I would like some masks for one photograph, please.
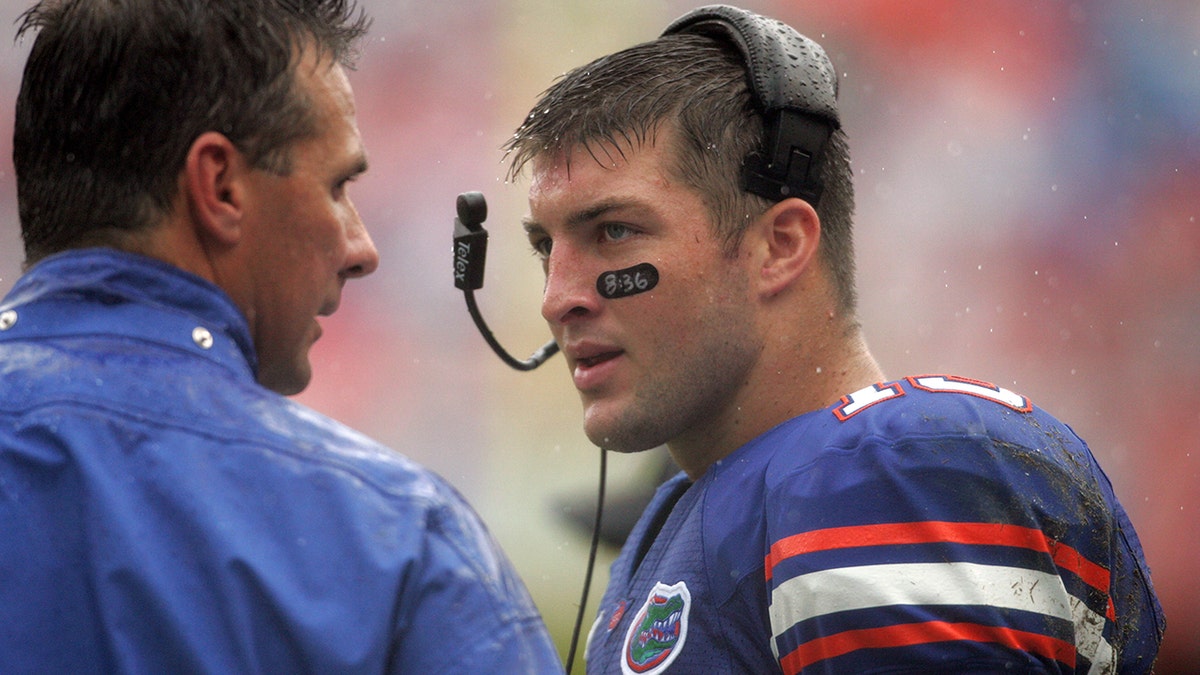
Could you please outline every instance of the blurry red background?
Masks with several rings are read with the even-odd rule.
[[[1200,5],[1190,0],[1065,2],[924,0],[920,2],[755,0],[743,6],[783,19],[825,46],[841,75],[841,98],[858,176],[858,247],[863,320],[873,349],[891,376],[948,371],[1016,388],[1069,423],[1091,444],[1138,529],[1170,624],[1157,673],[1192,673],[1199,667],[1200,569],[1200,230]],[[520,569],[565,651],[586,560],[587,538],[558,519],[552,504],[559,495],[593,496],[597,453],[581,434],[577,400],[559,365],[526,375],[507,370],[475,334],[451,281],[449,245],[455,195],[483,189],[491,203],[489,277],[479,300],[499,337],[515,351],[531,351],[549,336],[537,313],[541,272],[526,252],[517,222],[523,211],[525,183],[505,184],[500,146],[552,78],[601,54],[653,37],[672,19],[702,2],[626,0],[564,2],[559,0],[361,0],[377,21],[353,79],[372,167],[353,194],[383,256],[379,273],[350,287],[314,352],[316,379],[300,400],[350,424],[443,473],[474,502]],[[19,275],[21,252],[11,162],[12,107],[28,45],[9,41],[0,54],[0,293]],[[638,480],[647,458],[619,457],[610,462],[614,485]],[[0,25],[14,27],[25,0],[0,0]]]

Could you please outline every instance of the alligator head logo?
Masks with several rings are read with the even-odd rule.
[[[683,646],[686,638],[688,617],[691,601],[690,593],[683,581],[669,586],[658,582],[649,594],[645,603],[632,621],[625,638],[621,670],[627,675],[651,675],[662,672],[676,657]]]

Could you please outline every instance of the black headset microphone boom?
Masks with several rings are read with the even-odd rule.
[[[557,343],[552,340],[545,344],[526,360],[520,360],[510,355],[498,342],[482,317],[474,297],[474,291],[483,286],[488,234],[482,225],[487,216],[487,205],[484,195],[479,192],[468,192],[459,195],[456,202],[457,215],[454,225],[454,252],[455,286],[463,291],[470,316],[487,343],[504,362],[515,369],[524,371],[533,370],[559,351]]]

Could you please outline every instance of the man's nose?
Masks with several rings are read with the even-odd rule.
[[[595,313],[599,308],[600,298],[595,286],[595,277],[587,271],[593,267],[567,245],[556,244],[546,261],[546,277],[542,305],[542,314],[545,320],[551,324],[563,324],[575,318]]]
[[[366,276],[372,273],[379,267],[379,254],[367,229],[355,210],[353,219],[348,232],[348,253],[345,267],[342,272],[342,276],[346,278],[358,278]]]

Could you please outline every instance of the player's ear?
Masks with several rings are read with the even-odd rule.
[[[186,192],[193,222],[205,239],[213,239],[226,245],[235,244],[241,237],[245,203],[246,181],[250,168],[245,157],[225,135],[215,132],[206,132],[194,140],[186,157],[183,186]]]
[[[761,215],[751,227],[757,236],[760,251],[759,274],[760,292],[766,297],[774,296],[795,283],[811,265],[818,250],[821,230],[819,217],[813,207],[806,201],[796,198],[789,198],[775,204]]]

